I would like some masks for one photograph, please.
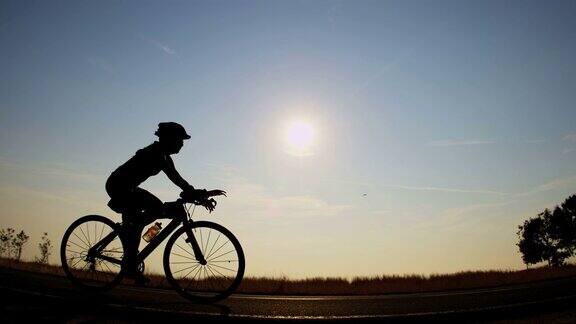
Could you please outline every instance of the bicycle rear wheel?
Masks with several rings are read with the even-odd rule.
[[[192,230],[207,263],[203,264],[196,260],[191,244],[187,242],[188,236],[182,226],[173,234],[167,243],[164,254],[164,268],[167,279],[179,294],[188,299],[198,302],[215,302],[226,298],[238,288],[243,277],[245,268],[245,260],[243,251],[239,242],[231,232],[219,224],[203,221],[192,223]]]
[[[123,276],[122,267],[122,261],[124,254],[124,245],[121,238],[117,233],[118,225],[109,219],[98,215],[91,215],[82,217],[71,224],[65,233],[62,240],[60,254],[63,269],[66,275],[73,283],[82,288],[91,291],[106,291],[121,282]]]

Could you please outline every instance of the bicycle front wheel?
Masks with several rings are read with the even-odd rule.
[[[198,302],[215,302],[226,298],[238,288],[243,277],[245,268],[245,260],[243,251],[239,242],[231,232],[219,224],[205,221],[201,221],[192,223],[192,231],[206,262],[201,264],[196,258],[192,246],[187,240],[188,235],[182,226],[173,234],[167,243],[164,254],[164,268],[167,279],[179,294],[188,299]]]
[[[97,215],[88,215],[80,218],[71,224],[63,236],[60,253],[62,266],[67,277],[76,285],[90,291],[103,291],[111,288],[119,283],[122,279],[123,273],[121,269],[124,252],[122,241],[117,232],[117,225],[108,218]]]

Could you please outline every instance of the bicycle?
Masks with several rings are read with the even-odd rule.
[[[172,219],[169,224],[156,235],[136,256],[136,263],[140,272],[144,272],[144,260],[169,236],[163,255],[163,266],[166,277],[171,286],[183,297],[196,302],[210,303],[225,299],[237,289],[243,277],[245,268],[245,257],[240,243],[231,232],[219,224],[207,221],[193,221],[192,216],[197,205],[205,206],[203,201],[196,198],[186,197],[182,192],[179,199],[166,204],[181,205],[185,213]],[[63,236],[60,253],[63,269],[67,277],[76,285],[88,291],[99,292],[111,289],[120,283],[124,277],[127,267],[123,262],[125,239],[122,233],[122,223],[116,223],[106,217],[98,215],[88,215],[80,218],[71,224]],[[186,208],[186,204],[194,205],[193,213],[189,212],[191,205]]]

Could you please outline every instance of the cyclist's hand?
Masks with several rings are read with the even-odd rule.
[[[212,198],[208,199],[207,199],[202,202],[201,205],[204,207],[211,213],[214,209],[217,204],[217,202]]]
[[[219,196],[221,195],[226,196],[226,192],[222,190],[211,190],[207,192],[208,196],[212,197],[213,196]]]

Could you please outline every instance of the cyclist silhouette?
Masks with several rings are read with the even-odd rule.
[[[146,179],[163,171],[171,181],[187,194],[202,198],[203,206],[211,212],[215,206],[215,202],[210,196],[226,195],[225,191],[219,190],[197,190],[185,180],[181,176],[176,169],[170,155],[178,153],[182,147],[184,139],[190,139],[183,126],[174,122],[161,122],[155,134],[158,140],[144,148],[138,150],[134,156],[111,173],[106,183],[106,190],[111,199],[108,205],[111,209],[122,214],[123,226],[125,230],[126,247],[124,257],[127,265],[126,276],[134,279],[137,284],[146,284],[150,280],[137,270],[138,265],[133,261],[139,248],[140,236],[145,226],[159,218],[170,218],[185,214],[182,205],[175,205],[163,202],[151,193],[139,187]]]

